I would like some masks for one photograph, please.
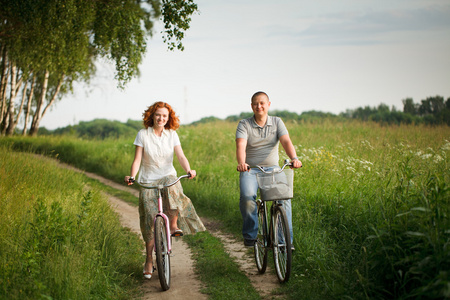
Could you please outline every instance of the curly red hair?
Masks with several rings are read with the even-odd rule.
[[[161,101],[159,101],[148,107],[148,108],[143,114],[143,121],[145,128],[152,127],[153,127],[154,123],[154,119],[153,118],[155,113],[157,109],[161,108],[165,108],[168,109],[169,113],[169,119],[165,126],[165,129],[169,129],[176,130],[179,128],[179,119],[175,114],[175,112],[169,104]]]

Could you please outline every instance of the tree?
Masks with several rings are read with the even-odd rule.
[[[140,64],[146,49],[146,37],[152,34],[153,23],[161,16],[165,24],[164,40],[170,49],[183,49],[182,40],[191,20],[190,16],[197,10],[197,5],[191,0],[113,0],[103,1],[81,0],[0,0],[0,36],[1,64],[0,103],[1,107],[0,126],[3,134],[12,134],[22,110],[26,109],[25,124],[32,115],[30,135],[36,135],[42,118],[51,106],[65,94],[71,91],[74,81],[88,81],[95,73],[94,60],[101,57],[115,62],[116,76],[119,88],[124,88],[129,81],[138,74]],[[21,103],[16,103],[17,96],[21,93]],[[23,104],[27,96],[27,105]]]
[[[407,98],[402,100],[403,106],[403,111],[404,113],[408,113],[412,115],[416,115],[417,113],[417,108],[412,98]]]

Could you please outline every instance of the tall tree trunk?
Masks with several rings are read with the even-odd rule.
[[[32,104],[33,95],[34,93],[34,89],[36,81],[36,77],[34,76],[33,76],[30,93],[28,99],[26,112],[25,117],[24,125],[22,135],[26,137],[27,131],[28,122],[29,118]]]
[[[6,95],[7,88],[8,78],[9,65],[7,57],[7,53],[6,48],[2,49],[2,59],[1,72],[0,93],[1,108],[0,113],[0,130],[1,130],[3,122],[6,116],[7,111],[6,108],[7,108]]]
[[[10,127],[10,122],[14,121],[13,120],[14,112],[14,102],[16,95],[16,75],[17,69],[14,63],[12,63],[11,66],[11,73],[10,96],[8,108],[6,113],[6,117],[4,118],[3,123],[2,136],[10,132],[6,130]]]
[[[55,101],[59,93],[64,80],[65,75],[63,74],[60,79],[53,95],[51,99],[46,106],[43,111],[40,115],[40,110],[35,112],[35,114],[33,120],[34,121],[30,129],[30,135],[32,136],[36,136],[39,128],[39,124],[45,114]],[[41,106],[42,108],[43,102],[41,102]]]
[[[56,99],[59,93],[64,80],[65,75],[63,73],[59,81],[56,89],[52,97],[52,98],[47,105],[42,113],[40,120],[41,119],[42,119],[45,114],[50,107],[52,106]]]
[[[27,88],[27,82],[25,82],[22,93],[22,97],[19,109],[18,108],[17,114],[14,118],[14,116],[11,116],[11,118],[9,126],[7,130],[7,135],[12,135],[14,132],[15,128],[16,128],[20,118],[20,116],[22,113],[23,108],[26,96]]]
[[[17,113],[17,119],[15,114],[15,101],[20,89],[20,87],[23,81],[23,76],[19,77],[19,70],[15,64],[13,63],[11,73],[11,87],[10,96],[9,111],[7,119],[9,121],[7,126],[6,135],[10,136],[14,134],[14,130],[17,124],[18,120],[18,116],[20,116],[23,105],[24,99],[22,96],[22,101],[20,106],[20,110]]]
[[[49,72],[50,71],[46,70],[45,73],[42,86],[41,94],[38,100],[37,101],[37,105],[36,110],[34,114],[30,130],[30,135],[32,136],[36,136],[38,131],[40,121],[41,117],[41,112],[44,101],[45,101],[48,84],[49,76]]]

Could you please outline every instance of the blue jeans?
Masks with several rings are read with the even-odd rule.
[[[256,240],[258,229],[257,207],[256,202],[258,188],[257,174],[262,173],[258,168],[253,168],[248,172],[240,172],[240,209],[243,220],[243,226],[242,231],[244,239]],[[291,243],[293,240],[292,217],[291,200],[282,200],[282,205],[286,211],[290,233]],[[275,169],[279,169],[278,165],[271,167],[264,167],[263,169],[270,172]]]

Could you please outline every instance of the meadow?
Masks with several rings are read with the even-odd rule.
[[[127,299],[138,291],[139,280],[130,275],[139,273],[143,247],[138,237],[122,227],[101,191],[82,174],[59,167],[55,160],[29,153],[12,152],[10,148],[0,146],[1,155],[0,166],[0,299]]]
[[[448,126],[436,127],[417,125],[383,126],[376,123],[352,121],[335,122],[324,120],[315,122],[286,122],[298,155],[305,166],[295,172],[293,205],[294,243],[296,250],[294,254],[293,275],[289,283],[280,288],[291,299],[408,299],[450,298],[450,171],[450,130]],[[237,122],[216,121],[212,123],[184,126],[178,130],[183,148],[198,176],[195,180],[183,183],[185,193],[192,199],[199,214],[220,220],[228,231],[240,236],[241,220],[238,206],[239,196],[238,174],[236,167],[234,135]],[[64,136],[60,137],[18,138],[1,138],[0,143],[12,150],[42,153],[59,159],[82,169],[93,172],[119,182],[127,175],[134,155],[133,136],[116,139],[88,140]],[[280,160],[287,158],[280,146]]]

